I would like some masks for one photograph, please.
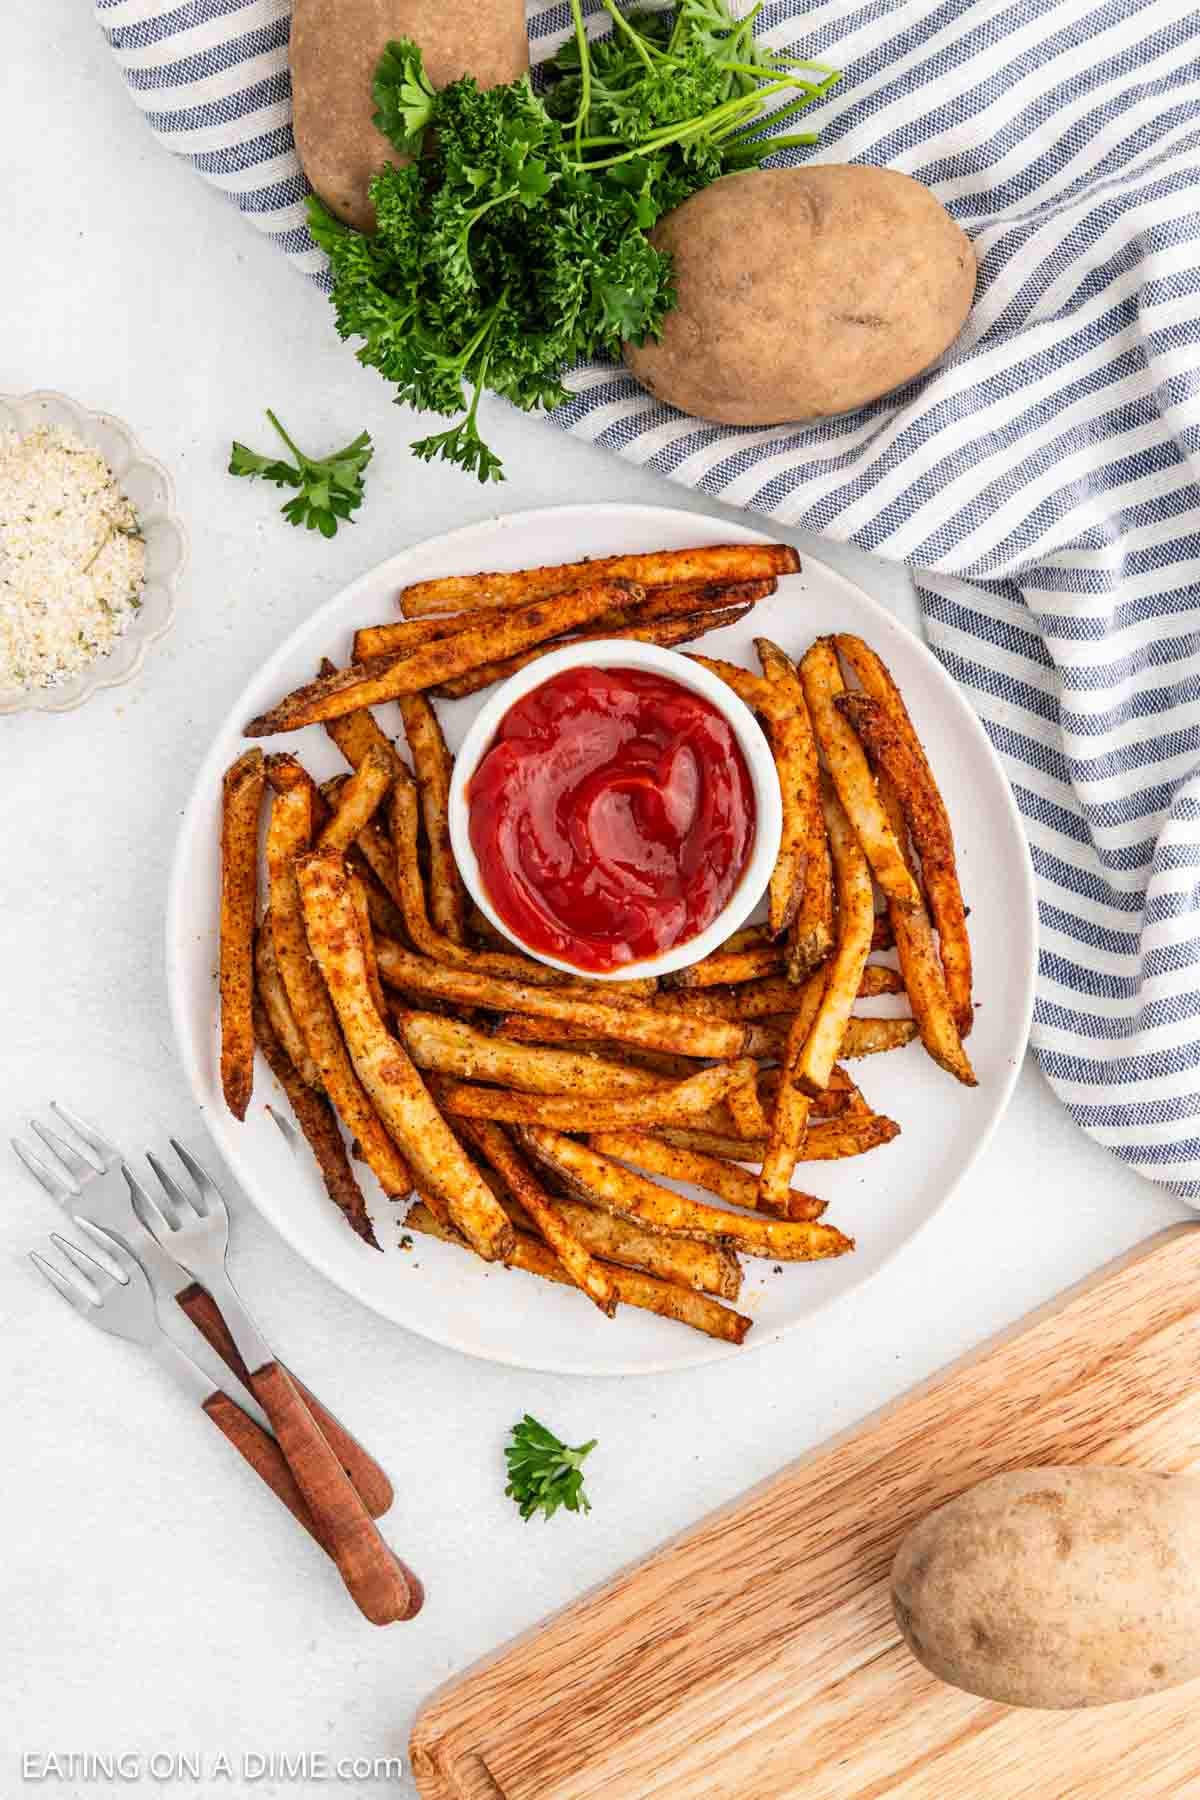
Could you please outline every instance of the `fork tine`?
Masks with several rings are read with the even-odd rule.
[[[95,1241],[109,1258],[127,1281],[140,1269],[132,1255],[116,1236],[91,1220],[75,1214],[75,1223]]]
[[[72,1307],[76,1312],[89,1319],[95,1303],[87,1298],[74,1283],[67,1278],[52,1264],[36,1252],[30,1252],[30,1259],[40,1273]]]
[[[165,1245],[177,1227],[174,1220],[170,1219],[145,1187],[140,1184],[126,1166],[124,1172],[136,1213],[145,1227],[160,1244]]]
[[[214,1180],[192,1155],[178,1140],[172,1138],[168,1141],[195,1184],[203,1203],[201,1210],[206,1213],[210,1203],[223,1204],[222,1196]]]
[[[114,1163],[121,1160],[121,1151],[100,1132],[98,1128],[53,1099],[50,1107],[76,1134],[88,1147],[96,1152],[102,1160],[102,1172],[106,1172]]]
[[[104,1171],[80,1154],[64,1139],[52,1132],[35,1119],[31,1119],[29,1123],[31,1129],[68,1171],[78,1185],[95,1176]]]
[[[78,1190],[56,1170],[51,1168],[33,1153],[31,1149],[19,1139],[14,1138],[10,1140],[14,1151],[28,1170],[51,1197],[62,1205],[79,1198]]]
[[[90,1284],[94,1286],[99,1294],[103,1293],[105,1285],[110,1285],[115,1278],[99,1262],[79,1247],[57,1233],[51,1233],[51,1241],[56,1247],[78,1270]]]
[[[176,1211],[176,1221],[185,1220],[191,1215],[199,1214],[199,1206],[191,1198],[152,1152],[147,1152],[147,1160],[156,1176],[167,1198]]]

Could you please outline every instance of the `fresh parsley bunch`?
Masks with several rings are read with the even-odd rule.
[[[576,32],[551,66],[548,98],[538,97],[527,78],[484,91],[468,76],[435,91],[416,45],[405,39],[390,43],[376,70],[376,123],[410,163],[383,167],[370,185],[378,229],[369,237],[340,224],[314,196],[309,201],[310,231],[330,259],[338,331],[362,340],[357,357],[397,386],[396,401],[455,418],[455,424],[412,445],[418,457],[457,462],[483,482],[502,479],[501,463],[479,435],[477,410],[485,388],[530,411],[566,400],[562,371],[583,357],[619,356],[622,343],[657,335],[674,299],[669,262],[644,236],[660,216],[725,172],[753,166],[784,144],[813,139],[757,136],[768,99],[787,90],[800,90],[771,116],[774,122],[821,96],[838,77],[820,69],[820,81],[794,71],[792,58],[762,51],[753,40],[754,14],[735,21],[725,0],[680,0],[673,12],[622,15],[613,0],[601,0],[614,21],[613,36],[591,45],[584,30],[581,0],[571,0]]]
[[[560,1506],[571,1512],[589,1512],[591,1508],[583,1486],[582,1463],[598,1442],[594,1439],[576,1448],[570,1448],[527,1413],[512,1429],[511,1440],[505,1449],[509,1480],[505,1492],[517,1502],[523,1519],[528,1520],[539,1510],[549,1519]]]

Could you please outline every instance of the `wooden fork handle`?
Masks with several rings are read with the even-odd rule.
[[[292,1380],[353,1485],[357,1490],[368,1513],[374,1518],[382,1517],[393,1504],[394,1491],[387,1473],[306,1387],[293,1376]],[[251,1386],[249,1374],[220,1313],[208,1292],[197,1283],[192,1283],[176,1296],[178,1304],[220,1357],[247,1387]]]
[[[202,1404],[202,1409],[239,1454],[276,1495],[321,1548],[325,1548],[308,1505],[276,1441],[222,1392],[214,1391]]]
[[[420,1610],[424,1596],[420,1582],[390,1550],[286,1370],[274,1360],[250,1373],[250,1384],[274,1430],[277,1442],[312,1513],[321,1541],[337,1565],[348,1590],[367,1620],[380,1625],[412,1618]]]

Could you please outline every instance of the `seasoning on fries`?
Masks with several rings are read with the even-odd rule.
[[[245,1119],[253,1084],[254,1040],[252,1017],[253,975],[253,945],[257,906],[257,854],[258,820],[264,785],[264,758],[252,749],[241,756],[224,774],[222,786],[220,941],[219,972],[222,1088],[227,1106],[237,1119]]]

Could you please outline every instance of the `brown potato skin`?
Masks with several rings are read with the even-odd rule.
[[[901,172],[862,165],[829,165],[783,170],[750,170],[722,177],[659,221],[650,240],[674,258],[678,303],[665,320],[660,341],[625,346],[625,360],[636,378],[656,397],[697,417],[741,426],[812,420],[853,411],[909,381],[933,364],[956,337],[969,311],[977,279],[973,245],[928,189]]]
[[[304,171],[316,192],[337,217],[365,232],[375,230],[375,212],[367,194],[370,180],[383,164],[405,161],[374,125],[373,80],[378,59],[389,40],[408,37],[422,47],[427,73],[439,88],[469,72],[484,88],[519,78],[530,66],[523,0],[294,0],[289,53],[292,83],[294,139]]]
[[[934,1675],[971,1693],[1017,1706],[1067,1710],[1137,1698],[1200,1676],[1200,1483],[1193,1478],[1087,1466],[1026,1469],[989,1478],[932,1513],[907,1532],[892,1570],[892,1600],[899,1628],[913,1653]]]

